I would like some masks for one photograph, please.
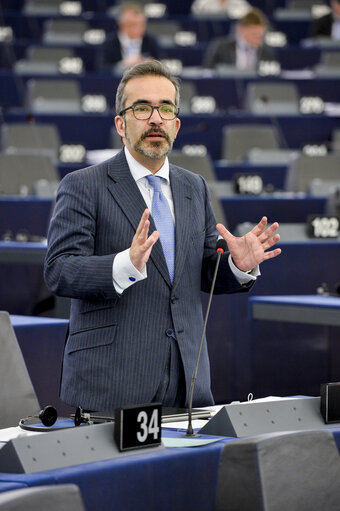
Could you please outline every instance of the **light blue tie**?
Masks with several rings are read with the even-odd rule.
[[[168,202],[161,190],[161,181],[162,177],[153,175],[151,176],[147,176],[149,183],[153,186],[154,190],[152,205],[152,215],[157,229],[160,235],[160,240],[167,264],[171,282],[173,282],[175,266],[175,227],[174,222]]]

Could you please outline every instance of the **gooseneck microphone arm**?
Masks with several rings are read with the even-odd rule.
[[[227,242],[222,238],[217,241],[216,246],[217,258],[213,278],[210,292],[209,299],[204,321],[200,342],[197,358],[192,377],[189,395],[188,406],[188,427],[185,436],[195,436],[192,425],[192,413],[193,397],[195,385],[196,381],[201,352],[203,345],[204,338],[211,305],[213,293],[215,285],[216,279],[221,257],[227,247]]]

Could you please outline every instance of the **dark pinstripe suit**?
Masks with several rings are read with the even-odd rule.
[[[159,241],[154,245],[147,267],[148,278],[129,287],[120,297],[116,292],[112,283],[112,265],[115,254],[129,247],[146,205],[130,172],[123,151],[115,157],[101,164],[70,173],[61,181],[54,214],[51,221],[45,268],[45,278],[48,286],[55,294],[71,297],[70,331],[65,350],[61,391],[61,398],[67,403],[93,410],[111,410],[118,406],[152,401],[161,382],[168,356],[169,331],[175,331],[185,373],[187,395],[203,324],[200,294],[201,289],[208,291],[214,270],[216,237],[215,222],[205,181],[199,176],[170,164],[170,178],[176,218],[176,266],[174,282],[171,287],[164,255]],[[212,404],[207,346],[203,347],[194,398],[194,406]],[[234,292],[243,290],[232,274],[224,255],[218,277],[216,292]],[[150,232],[155,228],[152,220]]]

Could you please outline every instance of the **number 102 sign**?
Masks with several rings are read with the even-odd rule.
[[[123,407],[115,410],[115,417],[114,436],[117,446],[120,451],[150,447],[154,447],[161,444],[161,427],[162,403],[151,403],[135,406]]]

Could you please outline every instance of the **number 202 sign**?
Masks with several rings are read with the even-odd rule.
[[[119,408],[115,410],[115,420],[114,435],[116,443],[120,451],[156,446],[161,444],[161,421],[162,407],[161,403],[151,403],[142,405]]]

